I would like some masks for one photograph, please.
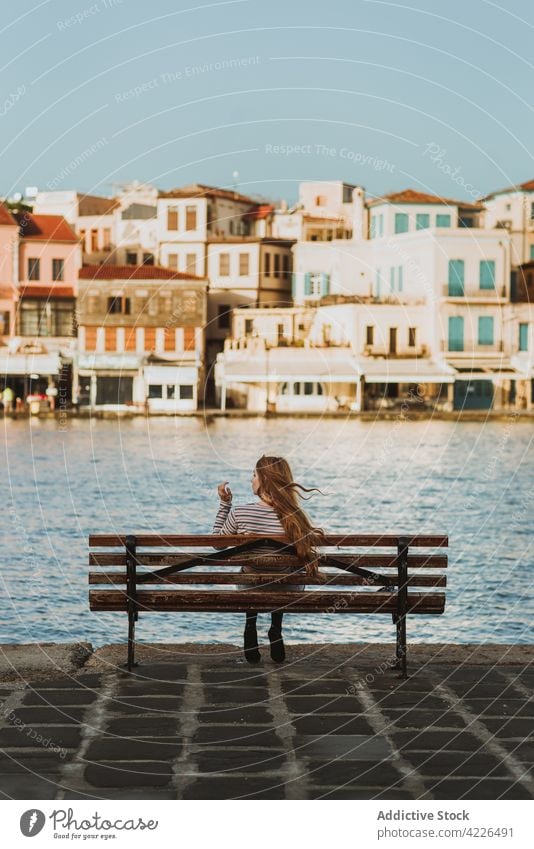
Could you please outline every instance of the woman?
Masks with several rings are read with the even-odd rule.
[[[295,548],[297,556],[309,577],[319,577],[316,546],[320,544],[324,535],[322,530],[313,527],[304,511],[300,508],[297,496],[303,497],[297,490],[305,492],[320,491],[316,489],[307,489],[294,481],[289,464],[284,458],[262,456],[257,462],[251,480],[253,493],[259,500],[232,509],[232,494],[226,482],[218,485],[220,504],[213,528],[213,534],[231,534],[284,535]],[[274,661],[281,663],[285,658],[285,650],[282,635],[282,611],[276,610],[271,613],[271,626],[268,632],[271,656]],[[256,624],[257,612],[247,611],[244,635],[244,654],[249,663],[258,663],[261,657],[258,647]],[[266,572],[263,567],[247,563],[240,570],[245,573]],[[264,554],[269,552],[269,548],[258,548],[248,554]],[[286,566],[268,570],[280,573],[289,571]],[[268,589],[283,590],[285,585],[275,584]],[[304,585],[295,588],[299,591],[304,591]]]

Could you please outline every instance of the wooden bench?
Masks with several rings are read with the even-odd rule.
[[[309,578],[301,571],[293,548],[281,537],[198,535],[165,535],[145,534],[131,535],[99,534],[89,536],[89,564],[100,571],[89,571],[89,602],[91,611],[121,611],[128,614],[128,671],[135,665],[135,624],[140,613],[151,612],[268,612],[279,609],[289,613],[334,614],[390,614],[396,627],[396,666],[407,676],[406,622],[408,615],[436,615],[444,613],[447,557],[448,536],[438,535],[328,534],[318,563],[327,582]],[[242,574],[239,569],[246,560],[261,564],[263,574]],[[248,555],[247,548],[274,544],[280,549],[275,553]],[[270,575],[268,569],[280,564],[293,570],[291,574]],[[270,583],[283,584],[287,589],[272,591],[257,588]],[[303,592],[291,588],[292,584],[307,584]],[[247,589],[223,588],[236,584],[246,585]],[[441,550],[421,552],[420,548]],[[122,567],[111,572],[107,567]],[[219,550],[223,540],[226,548]]]

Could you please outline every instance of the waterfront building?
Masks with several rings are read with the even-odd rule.
[[[484,198],[486,227],[502,229],[509,233],[511,240],[511,261],[512,269],[516,269],[521,265],[534,259],[534,180],[528,180],[516,186],[512,186],[492,192]]]
[[[15,322],[16,306],[18,295],[18,223],[4,204],[0,202],[0,350],[7,345],[14,332]],[[4,372],[0,371],[0,375],[4,378]]]
[[[203,278],[157,266],[118,266],[106,265],[82,267],[79,273],[78,324],[78,351],[75,379],[75,395],[78,405],[93,410],[145,410],[150,413],[194,411],[203,395],[204,331],[206,323],[206,303],[207,281]]]

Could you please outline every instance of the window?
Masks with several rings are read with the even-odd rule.
[[[283,323],[279,323],[278,325],[277,323],[277,339],[279,345],[284,339],[284,333],[285,327]]]
[[[407,213],[395,213],[395,233],[403,233],[408,231],[409,227],[409,218]]]
[[[519,323],[519,343],[518,347],[520,352],[524,352],[528,351],[528,323]]]
[[[120,314],[129,315],[131,306],[129,297],[117,296],[110,296],[108,299],[108,314]]]
[[[349,185],[343,184],[342,189],[342,203],[352,203],[353,186]]]
[[[270,276],[271,268],[271,256],[269,252],[265,252],[264,265],[264,273],[266,277]]]
[[[170,400],[174,400],[175,396],[175,389],[176,389],[175,385],[166,385],[167,399]]]
[[[465,265],[464,260],[458,259],[450,259],[448,265],[448,296],[464,296],[464,277]]]
[[[304,390],[303,394],[308,396],[314,394],[314,383],[312,382],[304,382]]]
[[[229,276],[230,272],[230,254],[226,253],[220,253],[219,256],[219,276]]]
[[[186,270],[188,274],[192,275],[196,275],[196,254],[191,254],[186,254]]]
[[[126,255],[126,264],[129,265],[137,265],[137,252],[127,252]]]
[[[530,260],[534,260],[534,244],[531,244],[530,247]]]
[[[326,206],[327,204],[327,197],[325,196],[316,196],[315,201],[315,205],[320,207],[322,206]]]
[[[370,238],[372,239],[377,238],[377,234],[378,216],[377,217],[376,215],[371,217],[370,234]]]
[[[394,292],[395,286],[395,268],[391,266],[390,271],[390,292]]]
[[[534,219],[534,202],[531,202],[530,207],[530,218],[531,220]]]
[[[146,252],[144,253],[143,254],[142,265],[151,266],[155,265],[154,264],[154,256],[152,253]]]
[[[60,259],[52,259],[52,277],[54,281],[64,281],[64,259],[58,258]]]
[[[304,292],[305,296],[320,296],[323,294],[327,294],[328,286],[328,281],[324,279],[330,277],[320,272],[313,273],[308,271],[304,276],[305,278],[305,283]]]
[[[459,219],[459,226],[462,228],[473,228],[475,225],[475,219],[472,217],[460,216]]]
[[[163,386],[159,384],[154,385],[153,383],[148,386],[148,399],[163,399]]]
[[[436,214],[436,227],[451,227],[451,216],[448,214]]]
[[[381,273],[380,269],[376,269],[375,286],[375,297],[379,298],[381,293]]]
[[[197,229],[197,206],[186,206],[186,225],[185,227],[186,231],[193,231]]]
[[[239,253],[239,276],[248,276],[249,272],[249,253]]]
[[[176,254],[169,254],[167,259],[168,267],[172,269],[177,269],[178,265],[178,255]]]
[[[288,254],[284,254],[283,257],[283,273],[284,277],[289,278],[290,274],[291,274],[290,261],[290,255]]]
[[[28,280],[35,281],[40,280],[40,258],[28,258]]]
[[[174,206],[169,206],[167,210],[167,230],[172,231],[170,230],[177,231],[178,229],[178,208]]]
[[[426,229],[430,227],[430,214],[417,213],[416,216],[416,230]]]
[[[494,340],[494,322],[493,317],[478,317],[478,343],[481,345],[492,345]]]
[[[396,354],[397,350],[397,328],[389,328],[389,354]]]
[[[403,290],[403,267],[399,266],[397,270],[397,284],[398,292],[402,292]]]
[[[179,385],[179,396],[180,400],[192,400],[194,396],[194,386],[187,384],[185,385]]]
[[[36,300],[23,299],[20,308],[20,334],[24,336],[57,336],[70,337],[74,335],[74,302],[70,299],[46,300],[34,299]]]
[[[103,249],[108,251],[111,247],[111,230],[108,228],[104,228],[103,231]]]
[[[230,309],[230,305],[224,304],[218,306],[218,329],[229,329],[231,325],[230,319],[231,317]]]
[[[367,326],[366,329],[366,345],[371,346],[374,344],[374,326]]]
[[[495,260],[481,260],[479,270],[479,279],[480,289],[495,289]]]
[[[253,334],[254,323],[253,319],[245,319],[245,326],[244,328],[245,336],[249,336]]]
[[[449,316],[448,321],[448,351],[464,351],[464,321],[463,317],[453,316]]]
[[[79,234],[82,249],[85,253],[86,247],[86,230],[84,229],[80,229]]]
[[[91,252],[95,252],[98,251],[98,230],[93,228],[90,232],[90,243],[91,247],[90,248]]]
[[[280,256],[277,252],[274,255],[274,277],[278,278],[280,275]]]
[[[409,327],[408,330],[408,346],[414,348],[412,347],[416,347],[416,330],[418,330],[414,327]]]
[[[8,336],[10,333],[10,312],[6,311],[2,311],[4,312],[0,312],[0,336]]]

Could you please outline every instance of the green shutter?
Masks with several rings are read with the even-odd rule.
[[[399,265],[398,270],[398,276],[397,281],[398,291],[401,292],[403,291],[403,267]]]
[[[380,269],[376,269],[376,278],[375,289],[376,287],[375,295],[376,297],[380,297],[381,291],[381,273]]]
[[[330,273],[323,273],[322,277],[321,294],[324,296],[329,294],[330,290]]]
[[[451,227],[451,216],[444,214],[436,214],[436,227]]]
[[[391,266],[390,271],[390,292],[394,292],[395,286],[395,268]]]
[[[495,260],[480,260],[479,279],[480,289],[495,289]]]
[[[395,233],[403,233],[408,231],[409,227],[409,221],[408,214],[404,213],[395,213]]]
[[[430,214],[425,214],[420,213],[416,215],[416,230],[426,229],[430,227]]]
[[[304,275],[304,295],[308,297],[311,293],[311,273],[307,271]]]
[[[450,316],[448,320],[448,347],[449,351],[464,351],[464,321],[463,317],[454,317]]]
[[[494,322],[493,317],[484,316],[478,318],[478,343],[481,345],[492,345],[494,341]]]
[[[519,351],[524,352],[528,351],[528,323],[519,323]]]
[[[465,267],[464,260],[456,259],[450,259],[448,265],[448,296],[464,296],[464,275]]]

